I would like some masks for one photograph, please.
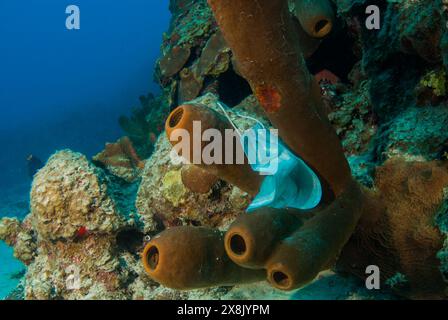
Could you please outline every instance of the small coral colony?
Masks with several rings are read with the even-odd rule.
[[[372,266],[380,272],[379,285],[394,297],[448,299],[448,86],[447,82],[448,46],[447,9],[440,0],[376,1],[374,7],[367,0],[193,0],[171,0],[172,20],[163,40],[155,76],[162,89],[162,95],[141,97],[141,106],[118,120],[126,135],[91,159],[70,150],[57,151],[35,175],[30,196],[30,213],[23,221],[4,217],[0,223],[0,238],[14,248],[14,256],[27,265],[27,271],[12,297],[30,299],[169,299],[290,297],[292,291],[322,280],[329,271],[335,276],[360,279],[359,289],[353,289],[351,298],[376,298],[376,292],[360,293]]]

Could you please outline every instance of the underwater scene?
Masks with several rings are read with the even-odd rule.
[[[167,0],[91,1],[29,0],[24,4],[14,0],[0,0],[0,144],[0,300],[448,300],[448,0]]]

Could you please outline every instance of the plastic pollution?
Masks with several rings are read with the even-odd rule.
[[[266,129],[260,122],[255,119],[251,118],[257,122],[255,126],[241,133],[235,125],[234,126],[239,133],[242,145],[248,159],[253,170],[258,172],[262,175],[266,176],[262,184],[259,192],[247,209],[247,212],[251,212],[262,207],[281,208],[294,208],[304,210],[314,209],[320,202],[322,198],[322,187],[319,179],[312,169],[301,159],[291,152],[283,142],[279,139],[274,130]],[[221,108],[232,123],[225,107],[221,104],[219,104]],[[236,115],[240,117],[248,117],[237,114]]]

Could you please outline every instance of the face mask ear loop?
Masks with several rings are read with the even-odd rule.
[[[241,135],[242,136],[240,131],[236,126],[232,120],[229,115],[229,113],[223,105],[219,102],[217,102],[218,105],[223,112],[225,116],[229,121],[241,139]]]
[[[232,111],[230,112],[238,117],[248,119],[253,121],[260,125],[265,131],[266,129],[263,123],[257,119],[253,117],[249,116],[242,115],[236,112]],[[223,106],[221,102],[218,102],[217,104],[224,113],[227,118],[231,123],[240,136],[241,138],[241,133],[230,118],[228,114],[230,113],[229,110],[228,112],[224,106]]]
[[[239,117],[249,119],[256,122],[258,124],[265,130],[266,130],[266,129],[263,123],[260,121],[252,117],[248,116],[241,115],[235,112],[233,113]]]

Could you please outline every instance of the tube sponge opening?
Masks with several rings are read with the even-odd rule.
[[[252,270],[240,267],[229,259],[224,249],[223,233],[219,231],[202,227],[195,227],[187,226],[167,229],[150,241],[145,248],[142,255],[142,260],[146,271],[151,278],[163,285],[174,289],[185,290],[253,282],[262,280],[266,278],[266,270]]]
[[[329,0],[293,0],[291,4],[293,13],[297,18],[308,35],[314,38],[324,38],[332,31],[334,24],[335,17],[333,9]]]
[[[291,285],[291,281],[289,276],[281,271],[273,270],[269,276],[271,279],[270,278],[271,283],[275,283],[277,287],[282,289],[287,290]]]
[[[169,118],[168,122],[170,127],[173,128],[177,126],[181,120],[184,113],[184,112],[183,108],[177,108],[169,117]]]
[[[267,261],[275,248],[280,241],[294,232],[302,225],[305,218],[304,214],[296,210],[263,208],[249,214],[244,214],[237,219],[230,227],[225,236],[224,243],[227,254],[234,262],[241,266],[248,268],[261,269],[265,267]]]
[[[157,268],[159,261],[159,252],[156,246],[147,246],[143,255],[145,258],[143,262],[144,262],[145,269],[151,270],[155,270]]]
[[[241,235],[237,234],[234,234],[229,237],[230,245],[230,249],[234,254],[239,255],[244,255],[245,252],[246,254],[247,248],[246,243],[244,239]]]
[[[200,141],[207,130],[212,129],[218,130],[221,134],[221,137],[226,137],[226,131],[234,129],[231,123],[226,117],[212,109],[202,105],[194,104],[185,104],[176,108],[169,116],[165,125],[166,132],[168,139],[175,149],[178,145],[180,139],[182,143],[188,143],[189,147],[178,151],[179,156],[183,157],[188,163],[196,165],[209,173],[210,185],[213,181],[213,176],[222,179],[229,183],[254,196],[258,193],[262,182],[264,178],[256,172],[252,170],[247,158],[244,154],[241,143],[235,142],[233,150],[229,150],[223,142],[219,144],[220,153],[222,156],[221,163],[206,163],[202,158],[203,151],[213,143],[218,142],[204,141]],[[224,164],[231,157],[236,158],[237,153],[235,149],[245,156],[242,164],[238,164],[235,158],[234,164]],[[188,184],[194,183],[192,175],[184,172],[183,177],[184,181]],[[188,132],[188,136],[183,134]],[[187,141],[183,141],[184,136]]]

